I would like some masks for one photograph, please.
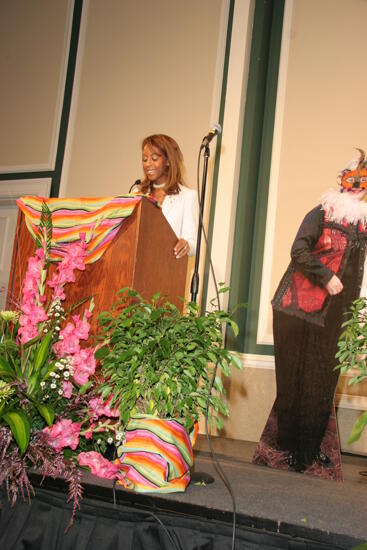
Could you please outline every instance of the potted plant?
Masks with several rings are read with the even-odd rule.
[[[230,375],[232,366],[240,369],[243,365],[238,357],[223,347],[223,327],[228,324],[237,335],[238,329],[230,314],[215,308],[201,315],[198,305],[192,302],[186,304],[184,313],[157,292],[149,302],[132,289],[123,288],[120,292],[120,298],[111,311],[102,313],[99,317],[103,344],[95,354],[101,365],[105,382],[98,388],[103,399],[111,397],[111,406],[119,406],[121,445],[117,448],[121,466],[127,477],[126,485],[137,490],[169,490],[181,480],[184,488],[187,484],[189,467],[192,463],[192,453],[191,444],[199,417],[207,413],[209,423],[214,422],[219,430],[223,424],[221,416],[229,416],[229,410],[224,398],[225,391],[221,377]],[[177,439],[181,442],[185,439],[184,462],[172,464],[167,456],[173,453],[172,448],[166,449],[165,444],[176,446]],[[150,459],[154,462],[158,457],[166,457],[159,466],[147,463]],[[178,474],[169,479],[172,470]],[[164,420],[170,423],[167,429]],[[152,457],[147,457],[149,451]]]
[[[339,339],[336,357],[339,361],[339,365],[335,368],[339,368],[342,374],[349,373],[353,373],[347,384],[354,385],[360,383],[367,378],[367,297],[361,297],[352,303],[349,319],[342,324],[344,330]],[[348,444],[352,444],[360,438],[364,429],[367,424],[367,410],[357,420],[353,426],[352,431],[348,440]]]

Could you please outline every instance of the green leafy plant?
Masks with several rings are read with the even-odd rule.
[[[362,297],[353,302],[350,310],[351,314],[349,318],[342,325],[344,329],[339,339],[336,357],[339,361],[338,367],[343,374],[350,372],[353,373],[348,382],[349,385],[354,385],[360,383],[367,378],[367,298]],[[348,440],[349,444],[353,443],[360,438],[364,429],[367,424],[367,410],[357,420],[354,425],[350,436]]]
[[[184,313],[158,293],[148,302],[135,291],[125,288],[119,291],[121,298],[110,312],[103,312],[99,317],[103,343],[95,355],[102,365],[105,381],[100,388],[102,399],[112,395],[112,405],[118,402],[120,410],[121,433],[132,415],[139,413],[156,415],[162,418],[181,418],[188,433],[201,414],[205,413],[213,373],[217,364],[217,371],[213,384],[214,392],[210,394],[208,419],[210,423],[214,420],[218,429],[222,427],[222,419],[218,414],[229,416],[229,409],[223,398],[225,391],[220,373],[226,376],[231,374],[231,366],[242,368],[241,359],[223,347],[223,326],[230,325],[237,336],[238,328],[231,315],[222,310],[212,310],[201,316],[197,303],[186,303]]]

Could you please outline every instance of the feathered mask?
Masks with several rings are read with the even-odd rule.
[[[347,190],[352,189],[367,189],[367,159],[365,151],[361,149],[356,148],[360,153],[360,157],[352,160],[344,170],[340,173],[339,178],[339,182],[342,187]]]

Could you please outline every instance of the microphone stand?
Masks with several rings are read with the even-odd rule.
[[[202,181],[199,209],[200,209],[196,251],[194,272],[192,277],[190,291],[191,289],[191,301],[196,303],[199,285],[199,264],[201,243],[201,239],[203,224],[203,217],[205,198],[207,175],[208,165],[208,161],[210,154],[209,144],[207,142],[204,146],[204,159]],[[193,470],[191,473],[191,483],[196,484],[205,484],[205,485],[214,483],[214,477],[207,473]]]
[[[197,241],[195,261],[194,271],[192,277],[190,290],[191,292],[191,301],[196,302],[198,293],[199,285],[199,263],[200,257],[201,239],[203,223],[203,218],[205,198],[207,176],[208,164],[208,160],[210,156],[210,152],[209,145],[206,143],[204,153],[204,161],[203,170],[201,191],[199,209],[200,210],[199,221],[197,237]]]

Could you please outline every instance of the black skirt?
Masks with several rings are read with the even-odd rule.
[[[275,358],[277,393],[275,404],[278,422],[278,445],[281,450],[292,452],[302,462],[310,465],[318,452],[328,423],[340,370],[334,370],[337,363],[335,356],[342,325],[352,302],[358,297],[357,274],[359,255],[358,247],[353,247],[342,280],[344,288],[340,294],[332,298],[325,321],[325,326],[321,327],[305,320],[274,310],[273,315],[274,350]]]

